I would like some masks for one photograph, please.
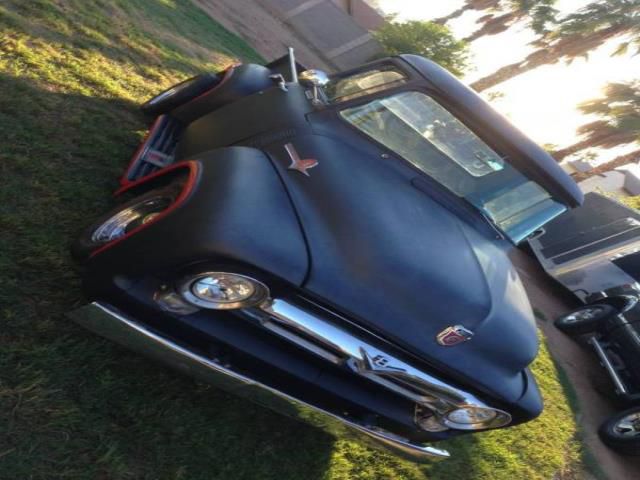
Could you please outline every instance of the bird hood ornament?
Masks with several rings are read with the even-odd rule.
[[[310,158],[308,159],[301,159],[299,154],[291,143],[287,143],[284,147],[288,154],[291,160],[291,163],[288,167],[289,170],[294,170],[299,172],[309,177],[308,170],[317,166],[319,162],[315,159]]]

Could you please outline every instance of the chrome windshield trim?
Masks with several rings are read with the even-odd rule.
[[[403,457],[418,462],[425,462],[450,457],[447,451],[429,446],[415,443],[379,428],[361,424],[305,402],[234,371],[229,366],[220,364],[180,345],[158,333],[152,331],[144,325],[130,319],[106,304],[94,302],[68,313],[68,316],[82,326],[104,337],[135,351],[164,363],[182,372],[237,395],[248,399],[286,415],[320,428],[335,436],[354,436],[375,448],[386,448]]]

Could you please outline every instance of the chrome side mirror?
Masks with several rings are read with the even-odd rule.
[[[299,76],[299,83],[306,87],[311,87],[313,90],[313,95],[312,102],[316,104],[320,103],[319,96],[319,88],[326,86],[330,80],[328,75],[323,71],[315,69],[303,71]]]
[[[315,69],[303,71],[299,76],[299,82],[305,86],[311,86],[322,87],[326,85],[329,81],[329,76],[323,71]]]

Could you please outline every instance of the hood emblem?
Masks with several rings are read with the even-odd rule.
[[[446,328],[439,333],[436,338],[438,343],[443,346],[453,346],[462,343],[471,339],[474,334],[473,332],[460,325],[456,325],[454,326],[450,326]]]
[[[315,159],[301,159],[298,153],[294,147],[292,143],[288,143],[283,146],[288,153],[291,160],[291,164],[289,165],[288,169],[298,171],[306,176],[310,176],[307,170],[317,166],[319,162]]]

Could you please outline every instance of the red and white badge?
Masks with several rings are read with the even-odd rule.
[[[473,335],[473,332],[460,325],[454,325],[446,328],[439,333],[436,338],[438,343],[443,346],[453,346],[464,342],[470,340]]]

